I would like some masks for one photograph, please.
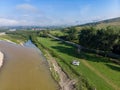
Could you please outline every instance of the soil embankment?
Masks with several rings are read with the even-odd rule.
[[[60,90],[76,90],[74,87],[74,86],[76,82],[76,80],[71,80],[61,68],[56,61],[49,53],[49,52],[46,51],[46,54],[49,59],[48,62],[51,63],[55,71],[58,73],[60,81],[59,80]]]

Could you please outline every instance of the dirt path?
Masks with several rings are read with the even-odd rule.
[[[55,59],[56,58],[54,58],[50,55],[48,51],[46,51],[47,56],[49,59],[49,63],[52,63],[53,66],[55,71],[58,73],[60,79],[59,84],[60,86],[60,90],[76,90],[74,89],[75,81],[76,80],[72,80],[65,74],[67,73],[63,72],[61,68],[57,63]]]
[[[108,84],[114,88],[114,90],[120,90],[120,88],[111,81],[101,73],[98,71],[93,67],[85,60],[81,60],[82,63],[83,61],[84,65],[85,65],[90,69],[95,72],[98,76],[105,80]]]

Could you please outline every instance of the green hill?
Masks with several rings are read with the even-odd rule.
[[[88,23],[80,25],[77,25],[77,27],[91,26],[103,27],[110,26],[115,26],[120,27],[120,17],[116,17],[118,18],[113,18],[109,19],[96,22]]]

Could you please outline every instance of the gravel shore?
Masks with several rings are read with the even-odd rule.
[[[4,55],[0,50],[0,68],[1,68],[3,64]]]

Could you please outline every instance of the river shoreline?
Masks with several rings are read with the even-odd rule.
[[[3,65],[4,57],[4,55],[0,50],[0,69]]]
[[[0,70],[3,65],[4,59],[4,54],[1,50],[0,53]],[[4,40],[0,40],[0,41],[4,41],[15,44],[17,43],[11,41],[7,39],[2,39]]]
[[[59,77],[60,81],[58,81],[58,85],[60,86],[59,90],[75,90],[74,86],[76,82],[75,80],[71,80],[66,74],[64,71],[63,72],[61,68],[57,63],[55,59],[54,61],[54,59],[47,51],[46,55],[47,54],[49,58],[50,59],[46,61],[49,63],[50,67],[51,66],[53,67],[55,72],[57,72]],[[0,50],[0,69],[3,65],[4,55]],[[16,43],[6,39],[4,40],[0,40],[2,41],[6,41],[11,43],[16,44]],[[24,46],[23,42],[21,45],[21,43],[17,45],[19,45]],[[51,73],[52,73],[52,72],[50,69]],[[50,62],[51,64],[50,66]],[[54,77],[53,79],[55,79]]]
[[[18,89],[22,90],[33,89],[49,90],[50,87],[50,90],[56,90],[57,86],[52,77],[50,75],[52,74],[49,72],[49,68],[44,65],[46,65],[44,60],[42,60],[41,56],[40,56],[38,51],[36,49],[25,46],[22,46],[18,44],[13,44],[7,41],[2,40],[0,43],[0,51],[1,51],[0,55],[0,59],[1,69],[2,73],[0,77],[0,90],[6,90],[6,88],[14,90]],[[8,58],[4,58],[3,54],[7,57]],[[3,58],[4,60],[6,62],[3,62]],[[31,83],[33,82],[34,84]],[[27,56],[24,56],[25,55]]]
[[[53,77],[57,82],[59,86],[59,90],[76,90],[75,86],[76,82],[76,80],[72,79],[71,80],[68,76],[62,69],[58,64],[54,57],[53,58],[47,50],[45,50],[45,56],[47,59],[48,65],[49,63],[50,69],[51,73],[52,73],[56,72],[58,75],[58,79],[60,80],[56,80],[54,75]],[[53,70],[51,70],[52,69],[53,67]]]

